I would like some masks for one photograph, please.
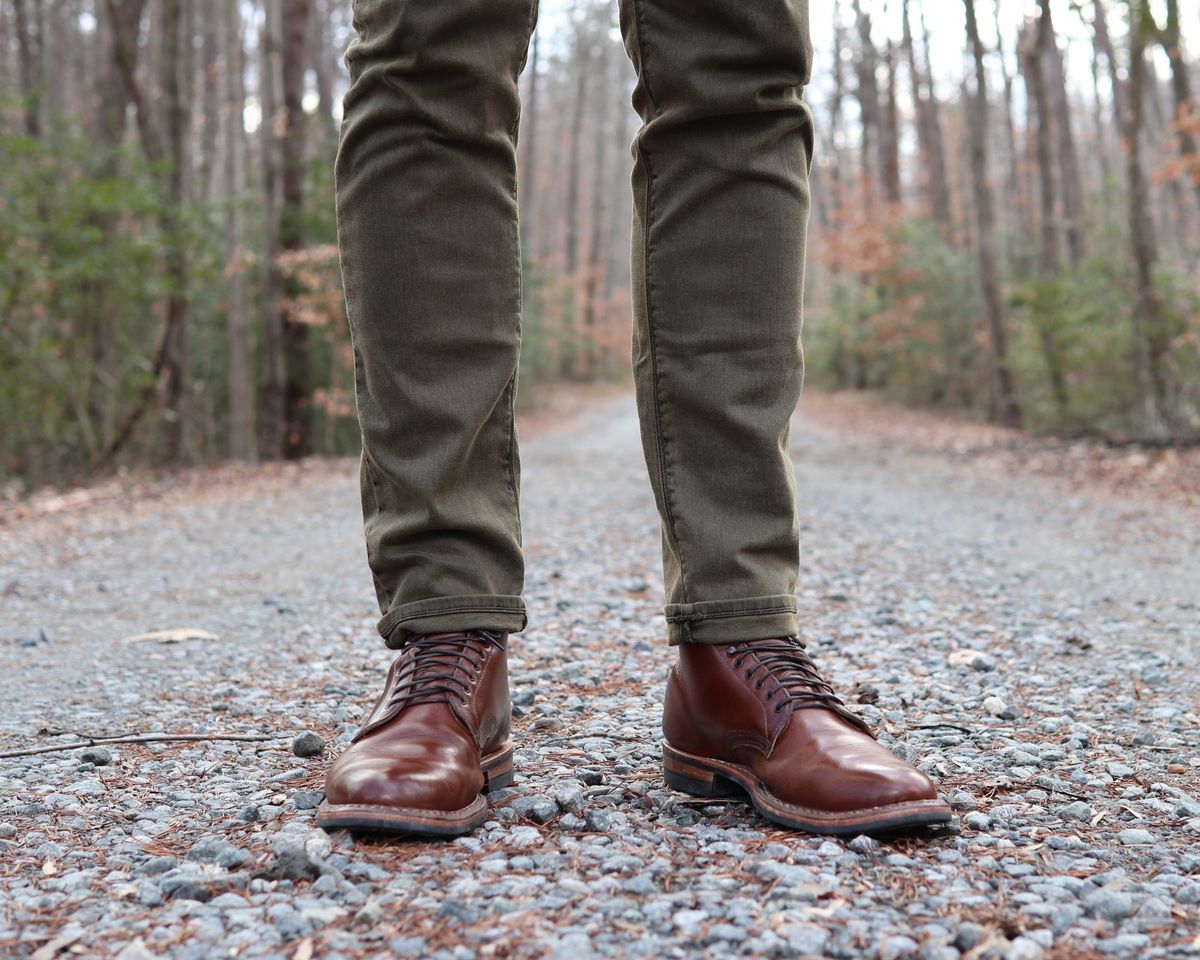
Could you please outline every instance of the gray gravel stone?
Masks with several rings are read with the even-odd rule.
[[[988,933],[983,926],[973,921],[967,921],[960,924],[955,933],[953,941],[954,945],[964,952],[970,951],[980,944]]]
[[[97,746],[86,749],[80,753],[79,758],[81,762],[91,764],[94,766],[105,766],[111,763],[113,759],[113,754],[108,748]]]
[[[513,800],[512,806],[518,815],[532,820],[542,825],[560,813],[559,804],[552,798],[544,794],[533,794],[519,797]]]
[[[881,944],[879,950],[879,960],[899,960],[906,957],[912,957],[918,954],[920,947],[917,941],[907,936],[900,935],[886,938]]]
[[[307,758],[318,756],[323,753],[326,747],[326,741],[315,732],[305,731],[294,738],[292,746],[293,753],[298,757]]]
[[[865,835],[859,835],[850,840],[847,845],[849,849],[858,854],[865,856],[874,856],[880,853],[882,846],[875,838]]]
[[[1045,954],[1043,947],[1029,936],[1017,936],[1004,949],[1003,956],[1005,960],[1042,960]]]
[[[1086,822],[1090,821],[1094,815],[1093,808],[1083,801],[1075,801],[1058,809],[1057,814],[1064,819]]]
[[[292,801],[296,809],[301,810],[312,810],[319,806],[323,800],[325,795],[323,790],[301,790],[293,794]]]
[[[173,872],[162,875],[158,880],[157,885],[165,897],[177,900],[191,900],[204,902],[210,900],[213,894],[208,884],[195,876],[184,874],[177,874]]]
[[[1131,916],[1135,913],[1136,909],[1134,902],[1128,894],[1112,890],[1101,888],[1084,895],[1082,901],[1089,914],[1116,922]]]

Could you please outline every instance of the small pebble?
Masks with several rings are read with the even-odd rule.
[[[297,757],[308,758],[318,756],[326,749],[326,741],[315,732],[307,731],[297,736],[293,741],[292,750]]]
[[[81,762],[90,764],[94,766],[105,766],[110,764],[113,759],[113,753],[108,749],[101,746],[91,747],[81,752],[79,758]]]

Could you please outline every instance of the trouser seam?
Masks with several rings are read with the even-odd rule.
[[[679,563],[680,589],[684,603],[688,598],[686,568],[673,506],[674,490],[671,477],[665,421],[664,384],[658,353],[653,304],[655,300],[653,278],[651,267],[653,248],[651,239],[655,208],[655,173],[639,133],[637,147],[646,170],[646,185],[645,192],[646,220],[643,233],[643,268],[645,313],[650,356],[652,389],[652,416],[655,433],[656,466],[663,492],[664,529]],[[652,110],[651,121],[661,112],[649,81],[647,50],[643,27],[644,23],[643,6],[640,0],[631,0],[633,4],[635,33],[641,67],[640,73]]]
[[[379,519],[384,503],[381,494],[381,486],[379,480],[379,472],[369,452],[364,431],[362,438],[362,453],[363,465],[370,485],[372,497],[372,512],[365,529],[367,544],[371,543],[371,531]],[[373,573],[373,578],[385,606],[390,605],[393,599],[393,591],[387,587],[383,580],[377,573]]]
[[[514,161],[511,195],[514,204],[513,231],[513,247],[517,251],[515,277],[516,282],[517,357],[507,394],[507,404],[509,440],[506,457],[516,525],[516,539],[519,546],[523,542],[519,484],[517,470],[516,403],[523,338],[523,308],[524,304],[522,247],[520,233],[519,198],[519,172]],[[531,0],[526,28],[526,41],[516,73],[517,81],[527,64],[530,43],[538,18],[539,0]],[[510,131],[510,137],[513,144],[515,161],[518,154],[520,125],[522,113],[522,106],[518,92],[517,108]]]

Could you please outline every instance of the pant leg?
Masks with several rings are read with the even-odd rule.
[[[517,87],[537,13],[536,0],[352,0],[356,38],[345,53],[350,76],[335,172],[339,246],[355,360],[358,413],[362,433],[361,490],[367,552],[381,610],[380,633],[394,647],[410,632],[483,627],[518,631],[526,626],[519,500],[520,463],[513,412],[520,341],[521,280],[515,146],[521,105]]]
[[[814,124],[801,90],[810,80],[812,53],[806,0],[619,0],[624,45],[638,75],[632,101],[643,122],[632,145],[634,327],[632,353],[644,453],[662,522],[662,544],[669,642],[722,642],[796,632],[795,592],[799,554],[794,475],[789,453],[789,423],[800,393],[803,370],[800,329]]]

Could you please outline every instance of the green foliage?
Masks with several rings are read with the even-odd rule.
[[[522,345],[519,378],[525,389],[531,390],[536,384],[564,380],[588,380],[617,379],[627,374],[630,336],[628,307],[621,302],[597,304],[596,330],[584,330],[582,313],[577,305],[576,286],[567,278],[527,258],[523,263]]]
[[[158,196],[152,173],[131,157],[124,161],[125,174],[115,175],[115,158],[98,155],[94,142],[60,132],[51,140],[35,140],[23,135],[0,132],[0,305],[0,416],[7,427],[0,436],[0,478],[20,477],[32,483],[79,477],[102,449],[125,408],[146,385],[155,344],[156,304],[164,292],[158,266],[163,247]]]
[[[76,128],[62,123],[41,138],[28,137],[0,110],[0,320],[0,487],[18,488],[75,483],[94,472],[129,421],[137,424],[128,441],[121,444],[113,465],[157,463],[168,412],[158,402],[154,374],[166,296],[178,291],[187,303],[183,456],[190,461],[210,461],[227,455],[229,378],[227,269],[244,272],[246,308],[254,330],[262,324],[262,262],[252,251],[261,249],[262,199],[252,192],[239,199],[247,229],[236,265],[227,264],[224,202],[194,203],[178,210],[167,205],[162,192],[164,170],[151,168],[134,148],[104,154]],[[317,253],[301,263],[290,295],[308,317],[315,445],[321,453],[354,453],[360,443],[353,404],[353,376],[336,254],[331,150],[313,150],[330,158],[307,168],[306,204],[299,223],[306,241]],[[169,251],[181,250],[186,267],[183,290],[172,292],[164,267]],[[261,356],[250,360],[255,371],[262,369]],[[136,422],[132,415],[149,403],[147,411]]]
[[[829,301],[808,304],[804,333],[806,365],[813,382],[837,389],[879,389],[903,403],[966,408],[981,402],[977,389],[983,370],[977,336],[981,307],[972,255],[951,246],[929,221],[907,220],[886,227],[885,257],[870,266],[870,272],[832,271]]]
[[[1137,390],[1134,319],[1136,279],[1133,262],[1125,252],[1119,230],[1098,233],[1089,248],[1089,256],[1076,266],[1063,266],[1052,280],[1033,279],[1013,285],[1009,301],[1012,308],[1012,364],[1025,410],[1026,426],[1038,431],[1069,435],[1086,435],[1120,441],[1145,439]],[[1161,261],[1154,283],[1162,302],[1162,338],[1170,345],[1165,369],[1169,392],[1165,413],[1173,436],[1185,440],[1200,434],[1197,388],[1200,365],[1196,325],[1200,310],[1200,290],[1179,265]],[[1062,371],[1062,392],[1055,391],[1053,370]]]
[[[1133,346],[1130,297],[1131,271],[1123,259],[1103,250],[1075,268],[1063,268],[1053,280],[1032,279],[1013,286],[1010,294],[1012,367],[1023,406],[1026,426],[1036,431],[1117,436],[1128,433],[1130,411],[1134,407],[1132,364]],[[1056,396],[1053,374],[1056,368],[1062,373],[1062,396]]]
[[[808,304],[805,331],[806,361],[812,381],[836,389],[873,389],[910,404],[985,411],[989,406],[987,354],[977,257],[974,251],[954,248],[929,222],[909,219],[874,228],[886,231],[885,254],[825,274],[822,295]],[[1123,441],[1146,439],[1137,387],[1135,348],[1136,275],[1118,213],[1109,212],[1109,221],[1094,225],[1087,258],[1078,266],[1062,266],[1053,279],[1019,278],[1005,284],[1009,363],[1027,429]],[[1200,437],[1200,289],[1185,265],[1162,259],[1155,280],[1162,316],[1161,340],[1167,345],[1163,376],[1166,392],[1163,415],[1170,437],[1185,441]]]

